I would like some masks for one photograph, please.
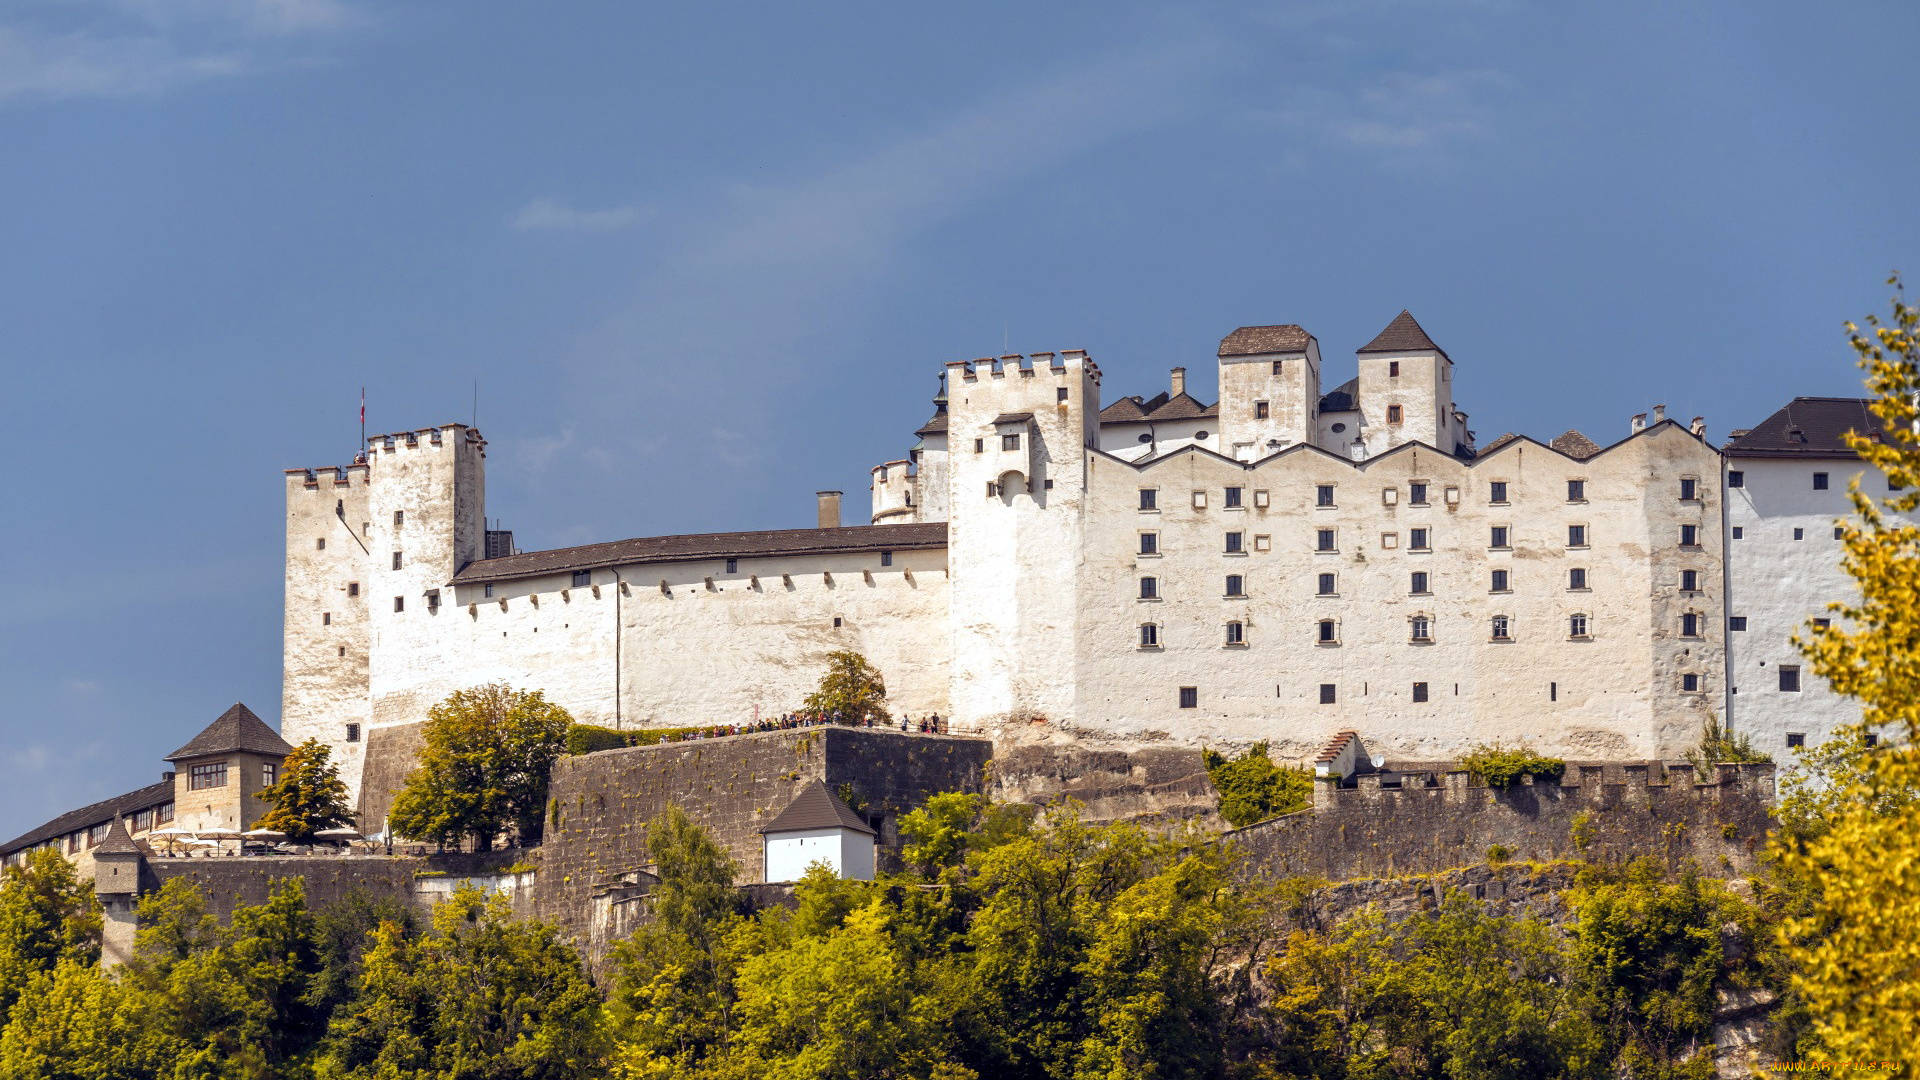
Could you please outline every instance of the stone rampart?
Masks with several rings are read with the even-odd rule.
[[[360,830],[370,835],[383,831],[393,800],[404,787],[425,746],[424,722],[370,728],[365,733],[365,764],[361,774],[358,805]]]
[[[898,818],[933,794],[949,791],[982,792],[993,745],[986,740],[862,728],[816,727],[613,750],[564,758],[555,765],[550,792],[550,811],[534,900],[535,913],[564,927],[591,955],[601,952],[631,920],[625,916],[627,884],[651,862],[646,849],[646,824],[671,804],[677,804],[730,852],[743,884],[762,881],[761,826],[780,813],[812,780],[851,795],[850,804],[880,832],[882,866],[898,855]]]
[[[210,858],[150,858],[145,861],[156,887],[174,879],[185,879],[197,886],[207,901],[208,910],[226,923],[236,908],[264,904],[279,880],[296,876],[304,880],[308,907],[319,910],[358,891],[374,897],[392,897],[412,903],[416,873],[426,868],[423,860],[398,856],[356,856],[214,857]]]
[[[1388,786],[1378,774],[1361,774],[1350,789],[1333,780],[1317,781],[1314,808],[1226,833],[1247,854],[1251,873],[1274,878],[1311,874],[1332,881],[1437,871],[1484,861],[1496,846],[1514,860],[1619,860],[1642,855],[1695,860],[1706,873],[1729,876],[1751,875],[1770,826],[1776,783],[1772,764],[1717,765],[1713,781],[1697,784],[1691,769],[1664,770],[1659,763],[1641,764],[1570,764],[1561,782],[1524,783],[1503,790],[1472,784],[1466,772],[1404,776],[1401,787]]]

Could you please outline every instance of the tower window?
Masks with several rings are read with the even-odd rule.
[[[1731,538],[1735,540],[1743,539],[1744,535],[1744,528],[1740,526],[1734,526],[1731,530]]]
[[[1587,525],[1569,525],[1568,530],[1568,547],[1580,548],[1588,546],[1588,538]]]
[[[1388,406],[1386,413],[1386,422],[1389,424],[1399,424],[1403,422],[1403,409],[1401,405],[1396,404]]]
[[[1503,504],[1508,502],[1508,481],[1491,481],[1490,486],[1490,502],[1497,504]]]
[[[1001,447],[1003,451],[1014,451],[1020,449],[1020,435],[1017,433],[1009,433],[1001,435]]]
[[[974,441],[974,453],[980,453],[984,452],[984,439],[976,438]]]
[[[323,612],[323,626],[330,625],[331,623],[331,612]]]
[[[1178,692],[1179,708],[1184,709],[1193,709],[1198,707],[1198,694],[1197,687],[1180,687]]]
[[[1797,527],[1793,529],[1793,539],[1799,541],[1804,539],[1804,529]]]
[[[1701,617],[1697,613],[1689,612],[1682,615],[1681,624],[1681,636],[1691,638],[1699,636]]]
[[[1580,502],[1585,500],[1585,481],[1581,479],[1569,479],[1567,483],[1567,500],[1571,502]]]
[[[1788,748],[1802,748],[1805,744],[1805,733],[1788,733],[1786,737],[1786,744]]]
[[[356,743],[360,741],[361,737],[361,725],[356,723],[349,723],[345,725],[345,741],[349,743]]]
[[[262,765],[262,787],[272,787],[277,781],[277,764],[265,761]]]
[[[347,595],[350,597],[358,597],[360,588],[358,582],[350,582],[347,586]]]
[[[1389,361],[1389,377],[1398,377],[1400,374],[1400,361]]]
[[[1412,528],[1409,534],[1409,546],[1411,550],[1422,551],[1430,549],[1430,530],[1426,528]]]
[[[404,611],[404,606],[405,600],[404,596],[395,596],[393,599],[393,611],[397,613]]]
[[[1815,472],[1813,475],[1813,490],[1829,490],[1829,474],[1824,472]]]
[[[1409,485],[1409,505],[1423,506],[1428,504],[1428,484],[1424,481],[1411,481]]]
[[[1317,594],[1323,596],[1331,596],[1336,594],[1337,575],[1333,573],[1322,573],[1318,575]]]
[[[1319,529],[1316,533],[1316,550],[1322,552],[1331,552],[1335,550],[1336,531],[1332,529]]]
[[[1589,636],[1589,620],[1586,614],[1574,614],[1569,617],[1569,637],[1579,639],[1583,639]]]
[[[889,551],[882,551],[880,558],[880,562],[883,567],[891,567],[893,564],[893,552]],[[731,573],[737,572],[737,560],[729,560],[728,572]]]
[[[398,570],[402,569],[403,563],[403,556],[402,552],[394,551],[391,557],[391,569]]]
[[[1336,684],[1319,684],[1319,702],[1322,704],[1331,704],[1336,703]]]
[[[1225,576],[1225,596],[1236,598],[1245,597],[1244,579],[1243,575],[1234,574]]]
[[[1270,414],[1269,402],[1265,401],[1256,401],[1254,404],[1254,414],[1256,419],[1268,419]]]
[[[1412,617],[1410,621],[1410,637],[1413,642],[1420,643],[1428,643],[1432,641],[1432,621],[1430,617],[1422,615]]]
[[[1728,486],[1731,488],[1744,488],[1744,472],[1740,470],[1732,470],[1728,472]]]
[[[1491,578],[1490,591],[1498,593],[1510,592],[1510,571],[1503,569],[1496,569],[1491,572]]]
[[[1690,569],[1681,571],[1680,578],[1680,589],[1685,592],[1694,592],[1699,591],[1699,571]]]
[[[1157,624],[1145,623],[1139,625],[1139,644],[1141,648],[1157,648],[1159,644],[1158,629]]]
[[[1139,509],[1145,511],[1157,510],[1157,489],[1149,488],[1139,489]]]
[[[1680,479],[1680,500],[1685,501],[1692,501],[1698,499],[1698,483],[1697,479],[1689,477]]]
[[[1681,678],[1681,689],[1685,692],[1695,692],[1699,690],[1699,675],[1695,673],[1684,673]]]
[[[199,790],[226,787],[227,783],[228,762],[224,761],[195,765],[190,767],[190,790]]]
[[[1139,536],[1139,554],[1146,555],[1155,555],[1159,554],[1157,533],[1151,532],[1141,532]]]
[[[1682,546],[1690,547],[1699,545],[1699,525],[1680,525],[1680,542]]]
[[[1574,591],[1583,591],[1588,589],[1588,572],[1586,568],[1569,568],[1568,589]]]
[[[1835,527],[1833,531],[1833,538],[1836,540],[1844,540],[1844,527]]]
[[[1334,507],[1335,486],[1329,485],[1318,485],[1316,489],[1316,505],[1320,507]]]
[[[1490,532],[1490,547],[1494,549],[1506,549],[1510,547],[1510,528],[1506,526],[1492,526]]]
[[[393,513],[393,526],[400,527],[404,525],[405,515],[405,510],[395,510]]]
[[[326,539],[322,537],[316,539],[316,550],[325,550],[326,546]]]
[[[1151,600],[1159,598],[1157,578],[1152,576],[1144,576],[1139,579],[1139,590],[1138,595],[1140,599]]]
[[[1228,508],[1237,508],[1242,506],[1243,493],[1244,489],[1240,487],[1226,487],[1224,491],[1224,500],[1223,505]]]
[[[483,596],[486,598],[493,598],[495,587],[493,583],[487,583],[483,585]]]
[[[725,573],[730,574],[734,574],[738,573],[738,558],[729,558],[725,560]],[[886,565],[890,564],[890,553],[883,553],[882,560],[882,565]],[[584,582],[577,582],[577,584],[584,584]]]
[[[1056,391],[1056,400],[1059,402],[1065,402],[1069,400],[1069,391],[1067,387],[1059,387]]]
[[[1779,665],[1778,670],[1778,689],[1785,692],[1799,692],[1801,688],[1800,683],[1800,667],[1796,665]]]
[[[1745,632],[1747,629],[1747,617],[1741,616],[1729,616],[1728,621],[1728,629],[1732,632]]]
[[[1511,634],[1510,617],[1502,615],[1496,615],[1491,618],[1491,638],[1495,641],[1511,641]]]
[[[1231,621],[1226,624],[1226,645],[1245,645],[1245,623],[1238,621]]]
[[[1274,375],[1279,375],[1283,374],[1283,361],[1276,360],[1272,362],[1272,369],[1271,373]]]
[[[1338,639],[1337,634],[1337,623],[1333,620],[1320,620],[1317,625],[1317,639],[1320,643],[1327,644],[1336,643]]]
[[[1225,536],[1225,552],[1229,554],[1244,553],[1244,532],[1227,532]]]
[[[1425,682],[1416,682],[1412,684],[1412,700],[1416,703],[1423,703],[1429,700],[1428,684]]]
[[[1429,594],[1429,572],[1411,572],[1410,593],[1417,595]]]

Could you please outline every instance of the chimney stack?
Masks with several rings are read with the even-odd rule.
[[[1658,424],[1665,421],[1665,404],[1655,405],[1653,411],[1653,423]]]
[[[1690,426],[1690,433],[1696,437],[1704,439],[1705,435],[1705,422],[1704,417],[1696,417],[1692,419]]]
[[[840,504],[842,491],[821,491],[817,493],[818,503],[818,528],[841,528],[841,515]]]
[[[1642,413],[1633,415],[1631,422],[1631,433],[1637,434],[1645,430],[1647,414]]]
[[[1182,367],[1173,367],[1171,371],[1171,394],[1176,397],[1186,393],[1186,369]]]

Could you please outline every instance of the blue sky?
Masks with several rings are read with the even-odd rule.
[[[1354,0],[1320,3],[637,4],[260,0],[3,0],[0,9],[0,434],[10,467],[1,591],[0,835],[156,779],[165,755],[236,699],[278,720],[282,468],[344,462],[354,450],[358,387],[368,386],[370,431],[468,419],[474,404],[490,444],[490,508],[528,549],[644,534],[807,525],[815,489],[842,488],[861,506],[868,466],[906,451],[944,361],[1010,351],[1089,349],[1111,395],[1159,390],[1171,365],[1188,364],[1204,397],[1216,340],[1238,325],[1298,321],[1317,335],[1340,380],[1354,350],[1405,306],[1456,359],[1459,396],[1483,442],[1509,429],[1547,437],[1576,426],[1605,443],[1656,402],[1724,437],[1798,394],[1853,394],[1859,386],[1839,324],[1884,306],[1886,273],[1920,265],[1911,54],[1920,8],[1897,2],[1528,4],[1498,0]]]

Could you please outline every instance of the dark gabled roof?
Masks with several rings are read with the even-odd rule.
[[[1183,392],[1170,398],[1165,403],[1149,411],[1148,419],[1155,422],[1173,420],[1206,418],[1217,416],[1217,406],[1204,404]]]
[[[105,854],[142,854],[141,850],[133,841],[123,825],[120,817],[116,815],[110,821],[108,834],[92,851],[97,856]]]
[[[1102,424],[1145,422],[1147,414],[1142,405],[1142,400],[1139,396],[1123,397],[1102,409],[1099,415],[1099,419]]]
[[[176,787],[171,780],[160,782],[68,812],[0,846],[0,855],[7,855],[65,835],[172,801]]]
[[[947,546],[946,522],[919,523],[650,537],[520,554],[470,563],[453,577],[453,585],[490,582],[558,572],[647,563],[733,557],[818,555],[890,550],[940,549]]]
[[[1318,412],[1345,412],[1358,410],[1357,399],[1358,378],[1354,377],[1321,397]]]
[[[1358,350],[1359,354],[1390,352],[1433,351],[1446,355],[1430,338],[1408,311],[1403,310],[1370,342]]]
[[[931,434],[945,434],[948,430],[948,416],[945,409],[941,408],[927,423],[913,433],[918,437],[924,437]]]
[[[1498,437],[1485,446],[1479,449],[1476,456],[1484,457],[1510,443],[1520,440],[1522,436],[1509,432]]]
[[[773,820],[759,830],[762,834],[841,827],[876,836],[877,832],[844,803],[829,792],[823,781],[814,780]]]
[[[285,756],[293,748],[243,704],[236,703],[184,746],[165,759],[172,761],[238,751]]]
[[[1726,445],[1725,451],[1729,456],[1851,458],[1858,456],[1841,438],[1848,430],[1869,435],[1885,431],[1884,424],[1870,410],[1871,400],[1855,398],[1796,397],[1790,403]]]
[[[1240,327],[1223,339],[1217,355],[1221,357],[1303,352],[1313,340],[1312,335],[1296,324]]]
[[[997,426],[1004,424],[1024,423],[1032,420],[1034,413],[1030,412],[1011,412],[999,414],[992,423]]]
[[[1600,447],[1577,430],[1570,430],[1549,442],[1552,448],[1569,457],[1583,461],[1600,453]]]

